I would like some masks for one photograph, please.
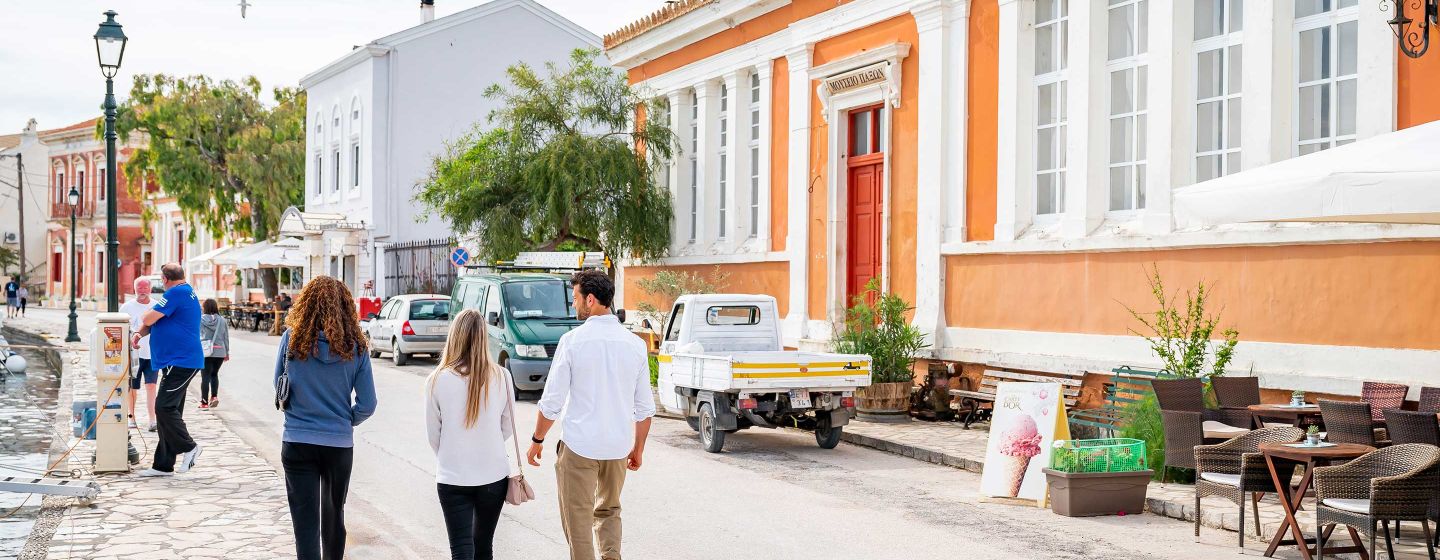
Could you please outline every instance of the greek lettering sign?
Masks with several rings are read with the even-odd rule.
[[[857,89],[869,85],[885,82],[888,78],[887,73],[888,63],[881,62],[830,77],[824,80],[828,92],[833,95]]]

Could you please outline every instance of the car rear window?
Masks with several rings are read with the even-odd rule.
[[[410,306],[409,317],[410,320],[448,320],[449,316],[451,302],[448,300],[417,300],[411,302]]]
[[[757,306],[712,306],[707,309],[706,316],[706,322],[710,325],[753,325],[758,324],[760,317],[760,312]]]

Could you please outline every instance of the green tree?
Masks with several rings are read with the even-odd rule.
[[[604,65],[599,50],[576,49],[566,66],[547,62],[545,77],[523,62],[507,69],[509,85],[494,84],[483,93],[500,106],[434,159],[429,177],[419,186],[417,200],[448,221],[456,232],[477,236],[481,260],[509,259],[522,250],[551,250],[566,245],[602,251],[613,257],[653,258],[662,255],[669,246],[672,214],[670,194],[653,182],[660,165],[674,154],[675,138],[668,126],[643,116],[658,109],[658,101],[646,101],[628,85],[625,74]]]
[[[717,264],[708,277],[695,272],[669,269],[657,271],[653,277],[636,281],[637,287],[647,295],[656,297],[667,305],[663,309],[648,301],[640,302],[636,308],[641,314],[657,321],[654,329],[661,330],[667,328],[673,303],[682,295],[691,294],[706,294],[715,293],[727,287],[730,275],[722,270]]]
[[[263,91],[258,80],[250,76],[241,81],[216,81],[202,75],[180,78],[157,74],[136,76],[128,100],[118,109],[117,131],[122,140],[138,137],[146,143],[131,154],[124,167],[128,191],[139,198],[148,179],[174,199],[187,223],[203,226],[215,237],[225,233],[261,240],[274,238],[280,216],[287,207],[303,203],[305,131],[305,93],[292,88],[274,88],[269,104],[262,100]],[[275,292],[275,273],[267,269],[262,277],[267,296]],[[145,207],[145,221],[153,220],[153,209]],[[103,122],[96,129],[103,133]]]
[[[6,247],[0,247],[0,277],[7,277],[11,273],[11,269],[14,268],[21,273],[25,272],[19,269],[20,265],[19,260],[19,255],[17,251]]]

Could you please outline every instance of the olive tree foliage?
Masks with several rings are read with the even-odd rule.
[[[658,168],[673,155],[676,143],[672,130],[659,120],[643,118],[659,109],[656,101],[647,100],[630,87],[624,74],[607,66],[598,49],[576,49],[566,63],[546,63],[543,75],[523,62],[507,68],[508,83],[489,86],[483,95],[499,105],[488,117],[434,158],[428,177],[418,187],[417,201],[449,222],[456,234],[477,237],[481,260],[511,259],[520,251],[542,251],[569,248],[604,252],[613,257],[653,258],[664,254],[670,243],[672,204],[669,192],[654,182]]]

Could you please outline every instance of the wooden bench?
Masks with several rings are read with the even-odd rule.
[[[962,421],[964,429],[969,429],[970,425],[977,421],[988,418],[993,410],[998,384],[1005,382],[1023,382],[1056,383],[1062,385],[1062,392],[1067,407],[1073,406],[1078,398],[1083,378],[1085,372],[1066,372],[1046,371],[1039,373],[1023,373],[998,369],[986,369],[978,386],[973,389],[952,389],[948,393],[957,399],[951,401],[951,408],[964,415]]]
[[[1160,375],[1160,371],[1126,366],[1121,366],[1112,370],[1112,381],[1106,383],[1104,403],[1098,408],[1070,411],[1069,420],[1072,426],[1078,425],[1091,427],[1097,429],[1107,437],[1114,437],[1116,429],[1122,427],[1131,417],[1131,406],[1143,400],[1153,393],[1152,381]]]

